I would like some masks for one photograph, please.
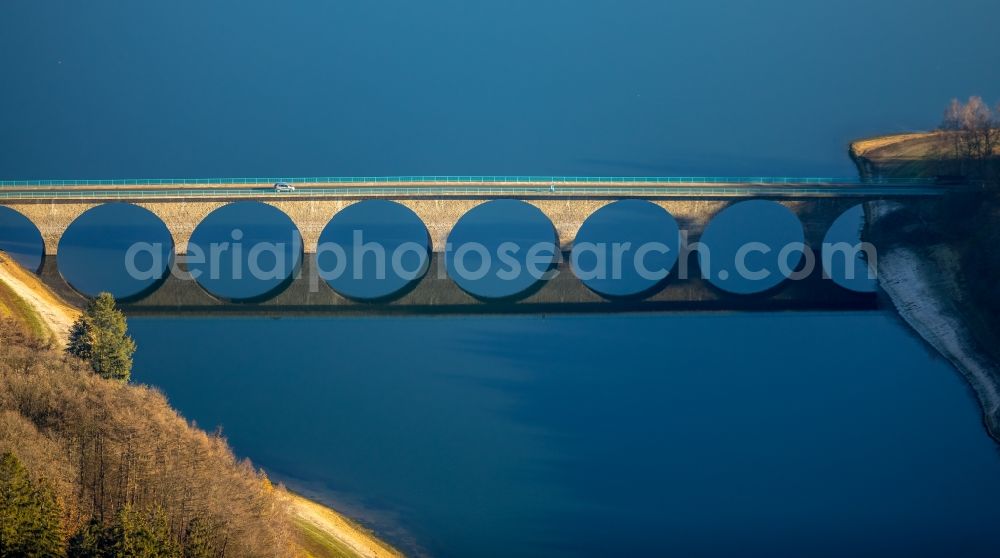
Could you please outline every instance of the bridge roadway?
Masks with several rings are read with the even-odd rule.
[[[708,177],[654,178],[632,177],[608,178],[526,177],[436,177],[426,180],[421,177],[360,178],[353,181],[322,179],[265,179],[245,179],[251,183],[235,179],[221,179],[217,182],[201,182],[206,179],[151,181],[131,180],[113,181],[0,181],[0,200],[109,200],[192,199],[222,197],[237,199],[255,198],[370,197],[420,196],[538,196],[555,197],[598,196],[649,197],[824,197],[853,196],[876,197],[931,196],[942,193],[941,188],[924,179],[907,180],[861,181],[833,178]],[[297,191],[278,193],[273,190],[271,181],[289,181]]]

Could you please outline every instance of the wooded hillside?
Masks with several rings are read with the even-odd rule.
[[[124,527],[136,526],[145,538],[167,538],[151,556],[199,556],[270,557],[295,555],[285,502],[263,474],[246,462],[238,462],[224,440],[192,427],[173,410],[157,390],[100,378],[83,362],[59,352],[27,333],[22,325],[3,319],[0,323],[0,456],[9,453],[22,464],[33,484],[51,489],[59,506],[60,535],[72,555],[109,555],[84,553],[79,549],[88,537],[122,535]]]

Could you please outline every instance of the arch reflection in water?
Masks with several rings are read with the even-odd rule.
[[[65,231],[58,246],[57,259],[59,270],[64,279],[76,290],[89,297],[94,297],[103,292],[108,292],[119,299],[127,299],[141,296],[155,289],[165,277],[171,265],[174,248],[172,236],[164,223],[149,210],[132,204],[115,202],[101,205],[90,209],[77,218]]]
[[[27,217],[12,209],[0,206],[0,250],[9,255],[12,259],[23,267],[33,272],[40,271],[44,254],[44,241],[38,229]]]
[[[195,229],[188,244],[187,263],[193,278],[213,296],[232,301],[256,301],[276,295],[290,283],[301,264],[303,247],[300,233],[290,218],[277,208],[260,202],[248,201],[229,204],[212,211]]]
[[[426,226],[412,210],[398,203],[385,200],[367,200],[349,206],[336,214],[324,229],[320,237],[316,256],[318,269],[321,275],[334,290],[347,297],[362,300],[378,300],[398,296],[412,286],[426,273],[430,257],[430,238]]]
[[[875,292],[877,288],[877,279],[874,270],[868,265],[877,265],[876,257],[873,246],[862,244],[861,233],[864,223],[864,204],[858,204],[843,212],[833,223],[825,235],[821,251],[822,264],[825,275],[841,286],[853,291],[865,293]]]
[[[792,211],[776,202],[764,200],[750,200],[736,203],[726,208],[713,218],[706,228],[699,242],[698,259],[702,275],[714,286],[724,291],[735,294],[749,294],[760,293],[776,287],[792,274],[803,260],[806,249],[804,231],[800,221]]]
[[[677,261],[679,250],[679,228],[673,216],[663,208],[648,201],[628,199],[614,202],[601,208],[587,218],[578,232],[572,249],[571,262],[574,274],[589,288],[606,297],[625,297],[649,294],[664,282]]]
[[[533,287],[538,287],[557,262],[560,255],[557,233],[550,220],[537,208],[522,201],[506,199],[487,202],[473,208],[460,218],[449,235],[445,252],[446,267],[449,277],[465,291],[476,297],[486,299],[503,299],[526,295]]]

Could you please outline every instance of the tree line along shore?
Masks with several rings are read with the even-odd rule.
[[[200,430],[177,413],[157,389],[128,382],[132,348],[125,321],[109,296],[97,300],[84,312],[61,301],[36,278],[0,251],[0,557],[20,556],[212,558],[235,557],[369,557],[400,556],[399,552],[347,518],[271,483],[266,474],[246,460],[238,460],[223,437]]]

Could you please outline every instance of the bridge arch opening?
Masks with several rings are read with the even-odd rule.
[[[558,234],[551,220],[538,208],[522,201],[511,199],[498,199],[476,206],[460,217],[450,232],[444,249],[447,274],[461,289],[478,299],[487,301],[512,300],[526,297],[541,287],[549,279],[561,257]]]
[[[61,236],[56,257],[60,274],[71,287],[82,295],[92,298],[103,292],[108,292],[118,299],[127,301],[143,297],[158,288],[166,278],[173,262],[174,242],[170,232],[162,220],[147,209],[130,203],[112,202],[92,207],[75,219]]]
[[[604,206],[589,216],[580,227],[573,244],[570,259],[572,271],[588,288],[606,298],[642,298],[651,295],[662,288],[678,260],[680,231],[677,222],[666,209],[645,200],[625,199]]]
[[[760,295],[770,293],[798,271],[805,258],[810,257],[805,241],[805,233],[801,222],[794,212],[782,204],[768,200],[749,200],[732,204],[721,211],[708,223],[696,246],[701,275],[714,287],[726,293],[738,295]]]
[[[864,204],[858,204],[849,208],[834,220],[824,236],[821,251],[821,256],[824,276],[831,279],[840,286],[849,290],[862,293],[874,293],[877,289],[877,255],[873,246],[862,242],[861,233],[864,226]]]
[[[229,302],[257,302],[273,298],[289,286],[301,267],[304,252],[301,233],[289,216],[271,205],[255,201],[241,201],[224,205],[211,212],[196,226],[189,239],[184,260],[190,277],[212,296]]]
[[[334,291],[350,299],[368,302],[386,301],[400,297],[413,288],[425,275],[429,267],[432,248],[430,234],[424,223],[412,209],[393,201],[385,200],[364,200],[346,207],[334,215],[320,235],[316,253],[315,269]]]
[[[17,263],[26,269],[36,273],[40,271],[44,260],[45,248],[45,242],[39,229],[30,219],[21,213],[9,207],[0,206],[0,250],[8,255]]]

